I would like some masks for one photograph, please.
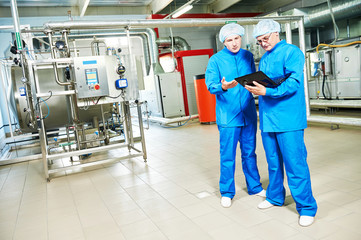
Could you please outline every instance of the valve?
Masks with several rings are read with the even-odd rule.
[[[55,46],[58,50],[63,51],[65,47],[65,42],[61,40],[57,41],[56,40]]]
[[[117,74],[119,75],[123,75],[124,74],[126,70],[124,66],[123,65],[119,65],[117,69]]]

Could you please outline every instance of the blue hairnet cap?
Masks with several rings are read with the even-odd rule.
[[[271,19],[263,19],[265,20],[261,20],[255,27],[253,33],[254,38],[256,38],[259,36],[269,33],[276,32],[280,32],[280,24],[277,22]]]
[[[226,40],[225,39],[233,35],[238,35],[242,37],[244,35],[245,31],[243,27],[236,23],[231,23],[224,25],[220,30],[219,35],[219,39],[222,43]]]

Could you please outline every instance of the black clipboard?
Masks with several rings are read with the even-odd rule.
[[[257,72],[239,77],[234,79],[244,87],[246,86],[244,85],[254,86],[253,81],[255,81],[260,84],[266,87],[270,88],[274,88],[278,86],[284,81],[291,75],[290,73],[285,76],[278,78],[272,79],[270,78],[265,74],[261,71],[257,71]]]

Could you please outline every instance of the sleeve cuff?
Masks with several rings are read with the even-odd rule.
[[[217,90],[219,91],[217,92],[224,93],[222,92],[227,92],[227,90],[225,90],[222,88],[222,84],[219,84],[219,86]]]
[[[264,95],[269,96],[273,96],[277,90],[278,89],[272,88],[266,88],[266,94]]]

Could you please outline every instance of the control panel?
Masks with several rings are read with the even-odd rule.
[[[118,79],[116,72],[117,61],[116,56],[91,56],[87,57],[78,57],[74,58],[74,65],[76,82],[76,86],[79,99],[93,97],[109,96],[110,91],[108,82],[114,82]]]

